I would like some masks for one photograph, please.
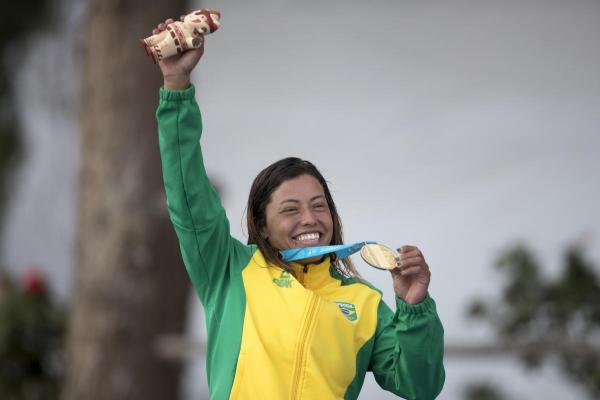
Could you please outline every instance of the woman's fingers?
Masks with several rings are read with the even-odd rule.
[[[405,253],[407,253],[413,251],[419,251],[418,247],[411,245],[404,245],[397,249],[397,250],[400,254]]]
[[[413,246],[402,246],[401,248],[397,249],[400,254],[397,260],[398,267],[403,271],[411,267],[416,267],[420,266],[427,270],[428,268],[427,264],[421,251],[417,247]]]
[[[404,246],[399,249],[398,250],[400,254],[399,255],[399,260],[402,261],[415,258],[419,258],[424,261],[424,257],[422,253],[419,249],[415,247],[408,249],[406,248],[409,246]]]
[[[409,258],[404,258],[400,259],[398,265],[403,268],[406,267],[418,265],[424,265],[425,263],[422,257],[413,257]]]
[[[417,249],[418,250],[413,250],[408,252],[404,252],[400,253],[399,257],[401,260],[410,258],[419,257],[423,258],[423,256],[421,252]]]
[[[412,275],[421,273],[426,272],[426,269],[422,266],[418,265],[420,266],[405,267],[401,268],[400,272],[402,276],[403,275]]]

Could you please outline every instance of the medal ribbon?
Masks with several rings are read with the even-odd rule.
[[[333,245],[325,246],[318,246],[289,249],[279,251],[279,257],[283,262],[295,261],[320,256],[328,254],[335,253],[339,259],[343,259],[359,251],[364,245],[376,243],[372,241],[365,241],[352,244]]]

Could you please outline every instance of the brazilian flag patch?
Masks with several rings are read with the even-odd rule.
[[[355,305],[351,303],[343,302],[335,302],[344,316],[350,321],[356,321],[358,317],[356,311]]]

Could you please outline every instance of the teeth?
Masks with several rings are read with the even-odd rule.
[[[320,235],[319,233],[308,233],[300,235],[296,238],[296,240],[301,241],[307,241],[314,240],[318,240]]]

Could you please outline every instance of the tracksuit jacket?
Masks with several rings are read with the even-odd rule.
[[[410,305],[397,298],[395,313],[383,302],[381,292],[362,280],[342,277],[331,268],[329,258],[307,267],[294,263],[295,276],[274,265],[269,265],[255,245],[246,245],[231,237],[228,220],[217,194],[207,179],[199,143],[202,127],[194,86],[185,90],[171,91],[161,88],[157,116],[164,183],[170,217],[178,236],[184,264],[205,310],[207,333],[206,365],[211,399],[259,399],[263,400],[302,399],[357,399],[367,371],[372,371],[380,387],[408,399],[434,399],[441,390],[445,377],[443,365],[443,328],[437,315],[434,301],[428,295],[420,304]]]

